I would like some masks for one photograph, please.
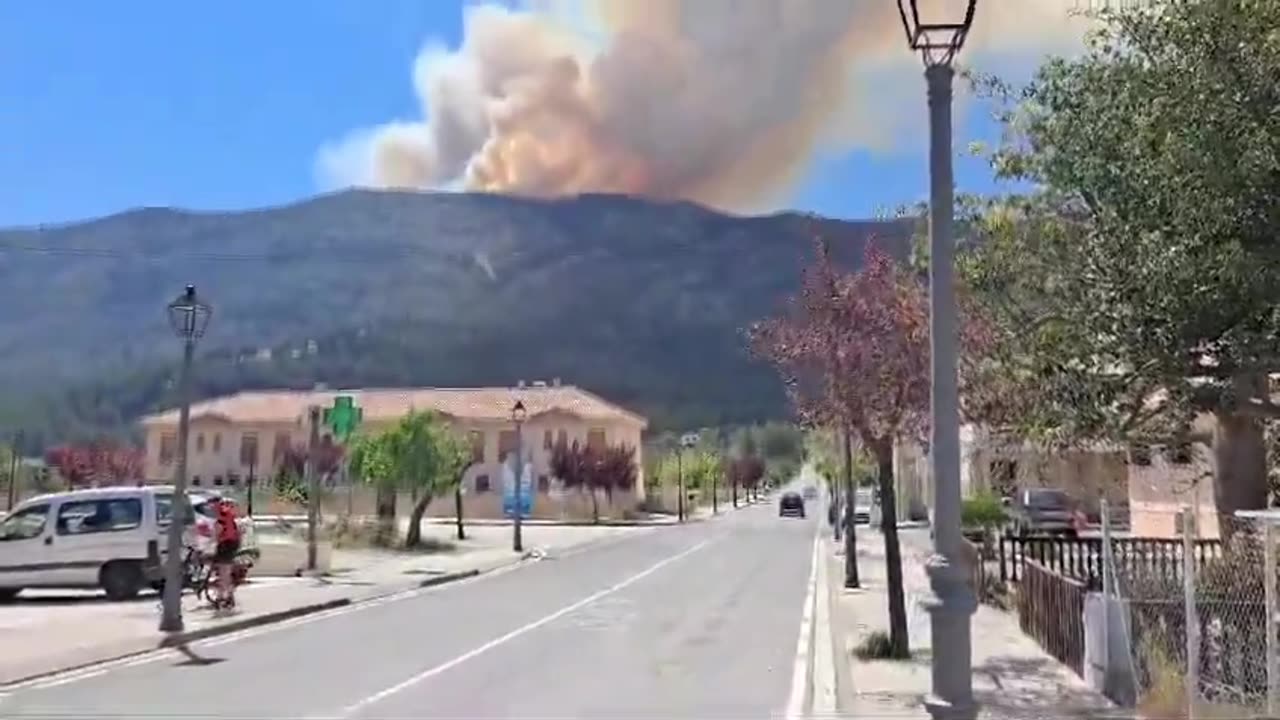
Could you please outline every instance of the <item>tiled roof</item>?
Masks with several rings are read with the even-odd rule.
[[[460,419],[477,420],[509,420],[514,401],[523,400],[529,418],[548,412],[561,411],[586,419],[627,421],[647,427],[646,419],[579,388],[568,385],[468,388],[410,388],[296,391],[290,390],[248,391],[196,403],[191,406],[191,417],[220,417],[232,422],[294,422],[304,417],[310,405],[331,406],[335,396],[348,395],[363,410],[365,422],[392,420],[403,416],[411,410],[434,410]],[[145,417],[141,421],[143,425],[177,425],[179,410],[174,409]]]

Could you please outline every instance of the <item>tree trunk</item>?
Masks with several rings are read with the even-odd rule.
[[[409,517],[409,522],[405,542],[405,548],[412,548],[418,547],[421,543],[421,522],[426,510],[434,498],[430,493],[424,493],[416,502]]]
[[[455,489],[454,493],[456,525],[456,531],[457,539],[461,541],[466,539],[464,526],[463,497],[461,483]]]
[[[733,508],[737,509],[739,504],[738,501],[738,484],[735,480],[731,485],[731,495]]]
[[[393,544],[396,533],[396,490],[394,486],[389,486],[385,483],[378,486],[376,492],[376,515],[378,527],[375,539],[375,544],[386,546]]]
[[[909,642],[903,583],[902,562],[898,535],[893,468],[892,445],[888,440],[877,444],[876,453],[878,469],[881,511],[881,529],[884,540],[889,607],[891,655],[896,658],[909,658]]]
[[[850,434],[846,429],[843,433],[843,478],[846,500],[846,508],[842,519],[845,525],[844,529],[845,557],[845,588],[860,588],[860,581],[857,562],[855,529],[856,521],[856,490],[853,477],[852,466],[852,444]]]
[[[599,524],[600,519],[599,517],[598,496],[595,488],[591,488],[589,491],[591,499],[592,506],[593,524]]]
[[[1229,539],[1236,524],[1234,513],[1238,510],[1265,509],[1268,505],[1268,487],[1264,425],[1258,418],[1239,413],[1219,412],[1214,414],[1217,421],[1214,436],[1214,456],[1216,463],[1216,475],[1214,483],[1214,498],[1219,520],[1219,530],[1223,539]]]

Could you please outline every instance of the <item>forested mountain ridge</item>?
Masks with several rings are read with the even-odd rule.
[[[778,416],[786,411],[774,375],[747,356],[740,332],[747,323],[772,311],[794,289],[816,233],[830,239],[840,260],[856,265],[871,237],[896,256],[905,256],[910,227],[903,222],[848,222],[788,214],[739,218],[690,204],[596,195],[547,201],[491,195],[347,191],[277,208],[229,214],[146,208],[79,224],[0,231],[0,385],[7,397],[0,423],[46,441],[122,429],[141,413],[172,403],[172,382],[179,349],[165,318],[164,305],[190,281],[215,308],[202,351],[196,390],[201,397],[252,387],[509,384],[522,379],[561,377],[652,415],[658,424],[712,423]]]

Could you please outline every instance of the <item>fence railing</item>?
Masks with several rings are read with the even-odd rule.
[[[1100,589],[1103,575],[1103,543],[1101,538],[1033,537],[1001,536],[998,541],[999,574],[1002,582],[1019,582],[1021,568],[1025,559],[1033,560],[1048,569],[1083,582],[1092,590]],[[1175,583],[1181,581],[1183,545],[1181,538],[1112,538],[1112,556],[1118,568],[1157,575]],[[1195,540],[1195,563],[1197,567],[1222,555],[1221,541],[1214,539]]]
[[[1017,605],[1020,626],[1023,632],[1035,639],[1044,650],[1082,676],[1085,651],[1085,639],[1083,615],[1087,589],[1084,583],[1055,572],[1025,555],[1022,561]]]
[[[970,583],[977,599],[981,604],[989,601],[987,574],[987,564],[983,546],[965,538],[962,545],[962,550],[969,574]]]

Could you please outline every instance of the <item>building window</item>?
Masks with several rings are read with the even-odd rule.
[[[606,446],[606,435],[604,429],[596,428],[588,430],[587,439],[587,446],[594,450],[603,450]]]
[[[563,429],[559,429],[557,433],[557,443],[559,444],[568,445],[568,437],[567,430]]]
[[[258,438],[256,433],[246,433],[242,435],[240,449],[240,464],[246,466],[257,466],[259,455],[258,446]]]
[[[205,437],[203,433],[198,433],[196,439],[196,444],[195,451],[198,453],[203,453],[205,449]]]
[[[160,439],[159,458],[160,463],[164,465],[171,464],[174,460],[176,452],[176,445],[177,443],[176,436],[172,434],[163,434]]]
[[[222,442],[220,433],[215,433],[212,437],[212,452],[217,453],[221,453]]]
[[[216,486],[223,486],[224,482],[223,476],[218,475],[213,478],[213,484]]]
[[[1012,495],[1017,489],[1017,461],[1006,459],[1000,459],[991,462],[989,466],[992,489],[1000,495]]]
[[[1192,463],[1193,454],[1190,443],[1181,443],[1170,449],[1169,456],[1170,460],[1173,464],[1184,465]]]
[[[490,491],[490,479],[488,475],[479,475],[474,479],[475,492],[478,494],[486,493]]]
[[[479,431],[470,431],[468,434],[471,450],[471,463],[476,464],[483,463],[485,458],[485,436],[483,432]]]
[[[1142,466],[1147,466],[1151,465],[1151,458],[1150,447],[1143,445],[1135,445],[1130,448],[1130,462],[1135,465]]]
[[[227,477],[227,483],[232,487],[238,487],[240,482],[240,476],[236,473],[230,473]]]
[[[537,483],[537,489],[539,493],[546,494],[550,491],[550,484],[549,477],[544,474],[538,476]]]
[[[499,461],[505,461],[508,455],[516,453],[517,437],[515,430],[505,430],[500,432],[499,439]]]
[[[544,449],[549,450],[553,449],[554,439],[553,431],[549,429],[544,431],[543,445]]]
[[[201,477],[198,475],[194,475],[191,479],[192,486],[201,486]]]
[[[273,462],[279,462],[283,457],[290,447],[291,441],[289,433],[285,432],[280,432],[275,435],[272,453]]]

